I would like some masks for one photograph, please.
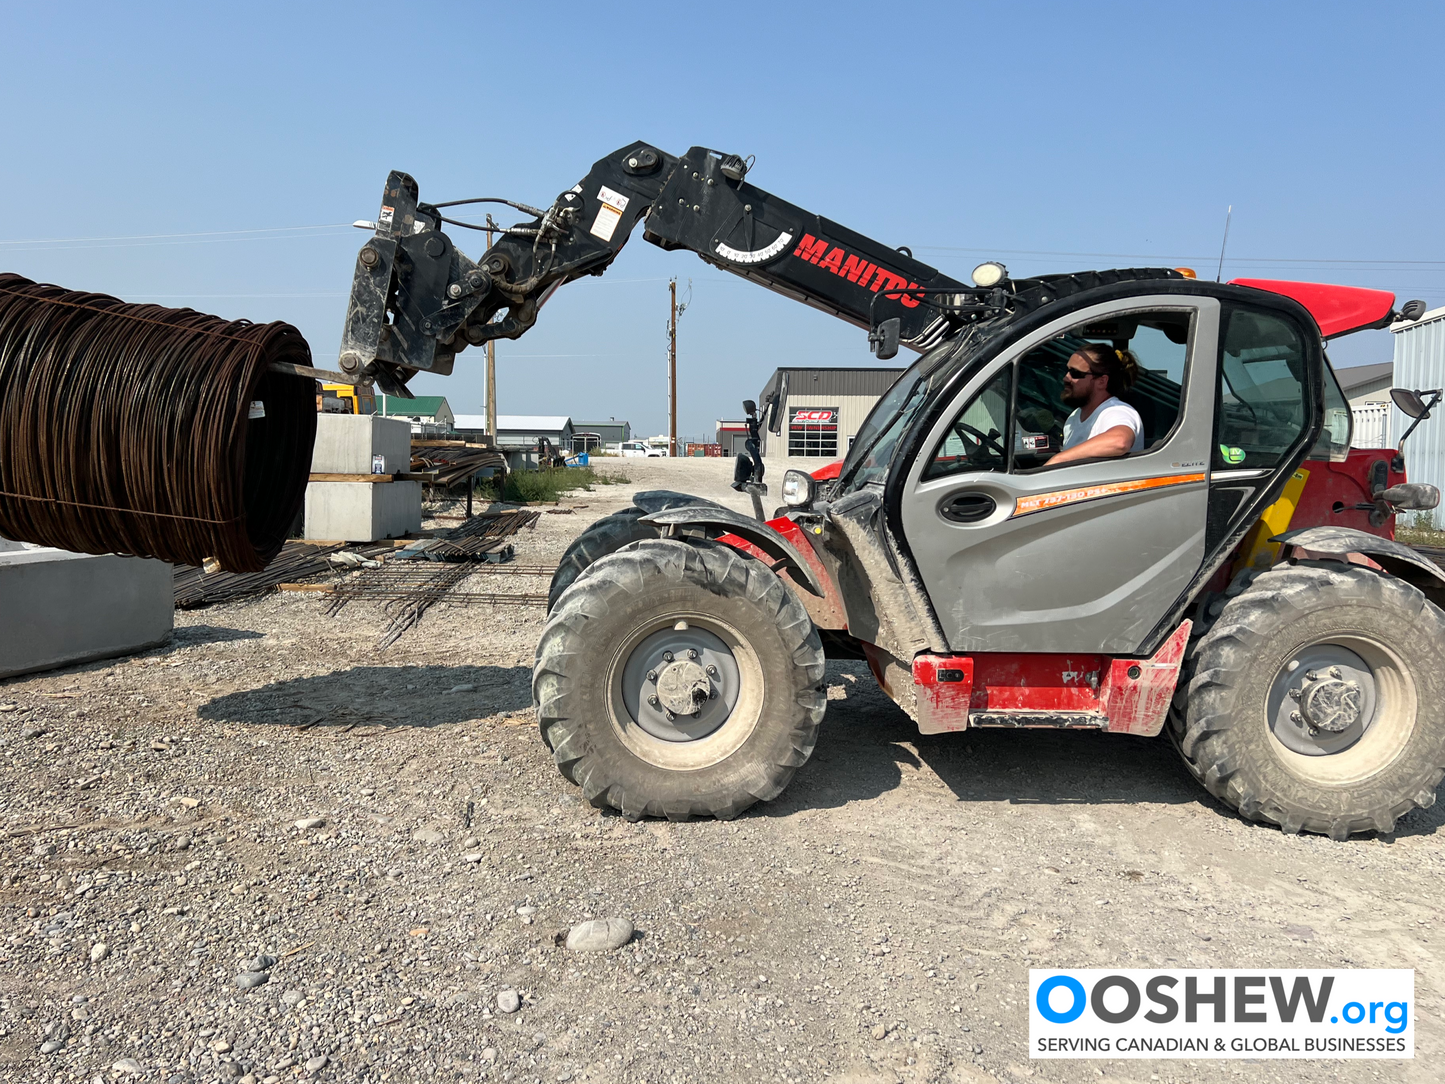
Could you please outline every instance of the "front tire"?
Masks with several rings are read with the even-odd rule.
[[[1226,605],[1197,648],[1180,751],[1191,772],[1216,796],[1250,819],[1276,824],[1286,832],[1312,831],[1340,840],[1361,831],[1391,832],[1402,814],[1432,805],[1445,769],[1445,615],[1409,583],[1359,566],[1323,563],[1282,567],[1265,572]]]
[[[734,817],[755,803],[777,797],[812,752],[826,705],[823,648],[802,603],[770,569],[726,546],[704,541],[655,540],[635,543],[592,564],[561,597],[542,634],[534,668],[533,693],[542,732],[563,775],[579,785],[593,806],[615,808],[631,819],[654,815],[679,821],[694,816]]]

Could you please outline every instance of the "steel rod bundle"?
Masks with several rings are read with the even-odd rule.
[[[298,329],[281,322],[259,325],[181,309],[127,303],[107,295],[75,292],[0,273],[0,536],[84,553],[121,553],[198,566],[211,557],[229,572],[257,572],[279,552],[304,500],[316,424],[313,380],[270,370],[274,363],[310,366],[310,349]]]

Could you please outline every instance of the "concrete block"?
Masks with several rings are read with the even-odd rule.
[[[382,473],[389,474],[404,473],[410,470],[411,454],[411,429],[409,421],[373,415],[318,414],[316,437],[311,468],[311,473],[361,474]],[[372,472],[373,454],[383,456],[385,470]]]
[[[365,542],[397,537],[418,531],[421,526],[422,484],[414,481],[394,481],[386,483],[349,482],[312,482],[307,486],[305,509],[305,538],[336,541]]]
[[[167,562],[111,555],[93,556],[0,539],[0,678],[137,652],[168,641],[173,627],[173,569]]]

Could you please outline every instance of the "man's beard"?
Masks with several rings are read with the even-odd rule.
[[[1066,383],[1061,392],[1061,399],[1064,404],[1071,407],[1077,407],[1081,406],[1088,401],[1088,396],[1081,394],[1076,391],[1071,391],[1070,387]]]

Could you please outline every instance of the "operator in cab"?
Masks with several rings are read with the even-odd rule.
[[[1138,371],[1137,361],[1130,352],[1099,343],[1090,343],[1071,355],[1067,363],[1062,392],[1062,402],[1075,408],[1065,421],[1062,450],[1048,461],[1050,467],[1084,459],[1120,456],[1142,450],[1144,438],[1142,418],[1136,409],[1117,396],[1132,387]]]

